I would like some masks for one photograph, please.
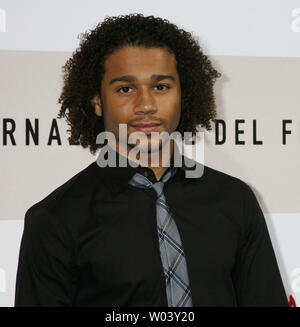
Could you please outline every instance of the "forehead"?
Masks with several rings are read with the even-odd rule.
[[[135,75],[137,76],[142,75],[165,74],[170,74],[177,75],[176,61],[175,56],[167,50],[163,48],[153,48],[137,47],[127,46],[113,52],[107,59],[105,63],[105,74],[107,78],[114,77],[121,75]]]

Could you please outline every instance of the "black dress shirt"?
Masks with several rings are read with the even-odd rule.
[[[138,189],[127,183],[138,170],[155,183],[156,179],[151,169],[144,167],[110,167],[100,168],[95,161],[26,212],[17,275],[15,301],[15,306],[162,306],[167,307],[165,279],[160,256],[156,222],[156,192],[152,189]],[[178,228],[184,248],[190,281],[193,306],[289,306],[264,217],[253,192],[247,184],[239,179],[205,166],[203,175],[198,178],[186,178],[185,172],[188,168],[184,164],[164,186],[165,197]]]

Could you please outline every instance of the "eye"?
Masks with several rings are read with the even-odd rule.
[[[125,86],[123,87],[121,87],[121,88],[117,90],[117,92],[122,93],[131,93],[128,91],[132,88],[131,87]]]
[[[159,91],[161,91],[171,88],[167,85],[163,84],[159,84],[154,87],[158,88]]]

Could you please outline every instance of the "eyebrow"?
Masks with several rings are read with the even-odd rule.
[[[124,75],[126,76],[122,76],[115,78],[114,78],[110,81],[109,85],[111,85],[116,82],[133,82],[137,80],[135,76],[131,75]],[[166,79],[170,79],[173,81],[175,81],[175,77],[171,75],[152,75],[151,78],[152,81],[158,82]]]

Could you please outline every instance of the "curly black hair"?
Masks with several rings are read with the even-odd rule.
[[[117,16],[107,17],[92,30],[80,34],[80,46],[75,51],[62,68],[63,76],[63,88],[58,101],[61,105],[58,118],[65,117],[70,129],[68,129],[70,144],[79,144],[84,148],[88,147],[93,155],[101,145],[96,143],[96,136],[104,130],[103,118],[96,115],[94,108],[91,103],[91,99],[97,94],[101,94],[101,81],[105,72],[104,65],[105,61],[112,52],[125,46],[161,47],[166,49],[171,53],[175,55],[181,88],[181,116],[179,124],[176,130],[182,133],[191,131],[194,136],[199,125],[211,131],[211,122],[216,120],[216,108],[213,87],[216,79],[222,75],[213,68],[211,63],[207,56],[203,54],[200,46],[191,33],[179,28],[165,19],[152,16],[145,16],[141,14],[130,14]]]

